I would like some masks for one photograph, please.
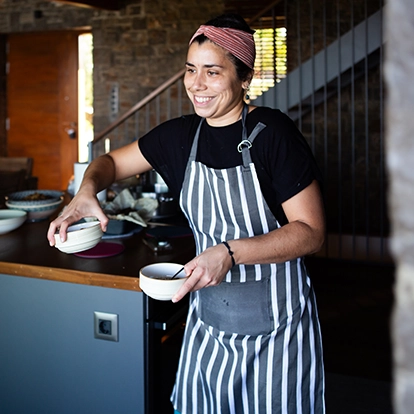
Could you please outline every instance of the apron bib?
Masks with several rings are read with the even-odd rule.
[[[238,265],[233,267],[219,286],[207,287],[191,294],[189,312],[177,376],[172,396],[174,406],[181,414],[224,414],[228,413],[275,414],[324,413],[322,352],[318,321],[310,282],[301,258],[287,263],[277,264]],[[212,169],[196,161],[198,142],[204,119],[200,121],[194,140],[188,162],[180,198],[180,203],[195,236],[197,254],[223,241],[248,237],[267,233],[280,226],[263,198],[254,165],[251,160],[250,149],[256,137],[266,126],[259,122],[248,138],[245,124],[248,108],[245,104],[242,115],[242,135],[238,150],[242,153],[243,165],[227,169]],[[300,350],[304,336],[312,349]],[[303,379],[298,369],[305,370]],[[313,375],[308,375],[311,368]]]

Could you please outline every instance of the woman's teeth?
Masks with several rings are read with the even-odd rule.
[[[213,98],[209,97],[201,97],[195,96],[195,101],[199,103],[205,103],[211,100]]]

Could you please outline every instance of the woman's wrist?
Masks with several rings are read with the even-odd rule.
[[[228,242],[227,241],[223,241],[222,243],[226,248],[231,259],[232,265],[233,268],[236,264],[234,257],[234,253],[231,248]]]

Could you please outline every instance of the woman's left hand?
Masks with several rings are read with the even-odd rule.
[[[218,245],[210,247],[189,262],[184,266],[185,272],[189,277],[173,298],[172,301],[177,302],[183,298],[189,292],[198,290],[205,287],[219,285],[223,280],[225,276],[232,267],[232,262],[227,249],[223,244],[218,244]]]

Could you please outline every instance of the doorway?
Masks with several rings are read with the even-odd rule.
[[[8,38],[7,109],[8,113],[7,148],[8,157],[33,157],[33,175],[38,176],[38,189],[47,189],[66,190],[73,173],[73,167],[79,156],[79,132],[84,139],[85,123],[85,104],[81,105],[83,116],[79,116],[79,95],[87,96],[86,87],[79,88],[79,75],[80,50],[79,39],[83,33],[75,31],[58,31],[54,32],[24,33],[10,34]]]
[[[85,162],[90,161],[89,147],[88,146],[94,137],[93,120],[93,67],[93,38],[91,33],[84,33],[79,36],[79,58],[78,81],[78,118],[79,122],[78,127],[78,162]]]

